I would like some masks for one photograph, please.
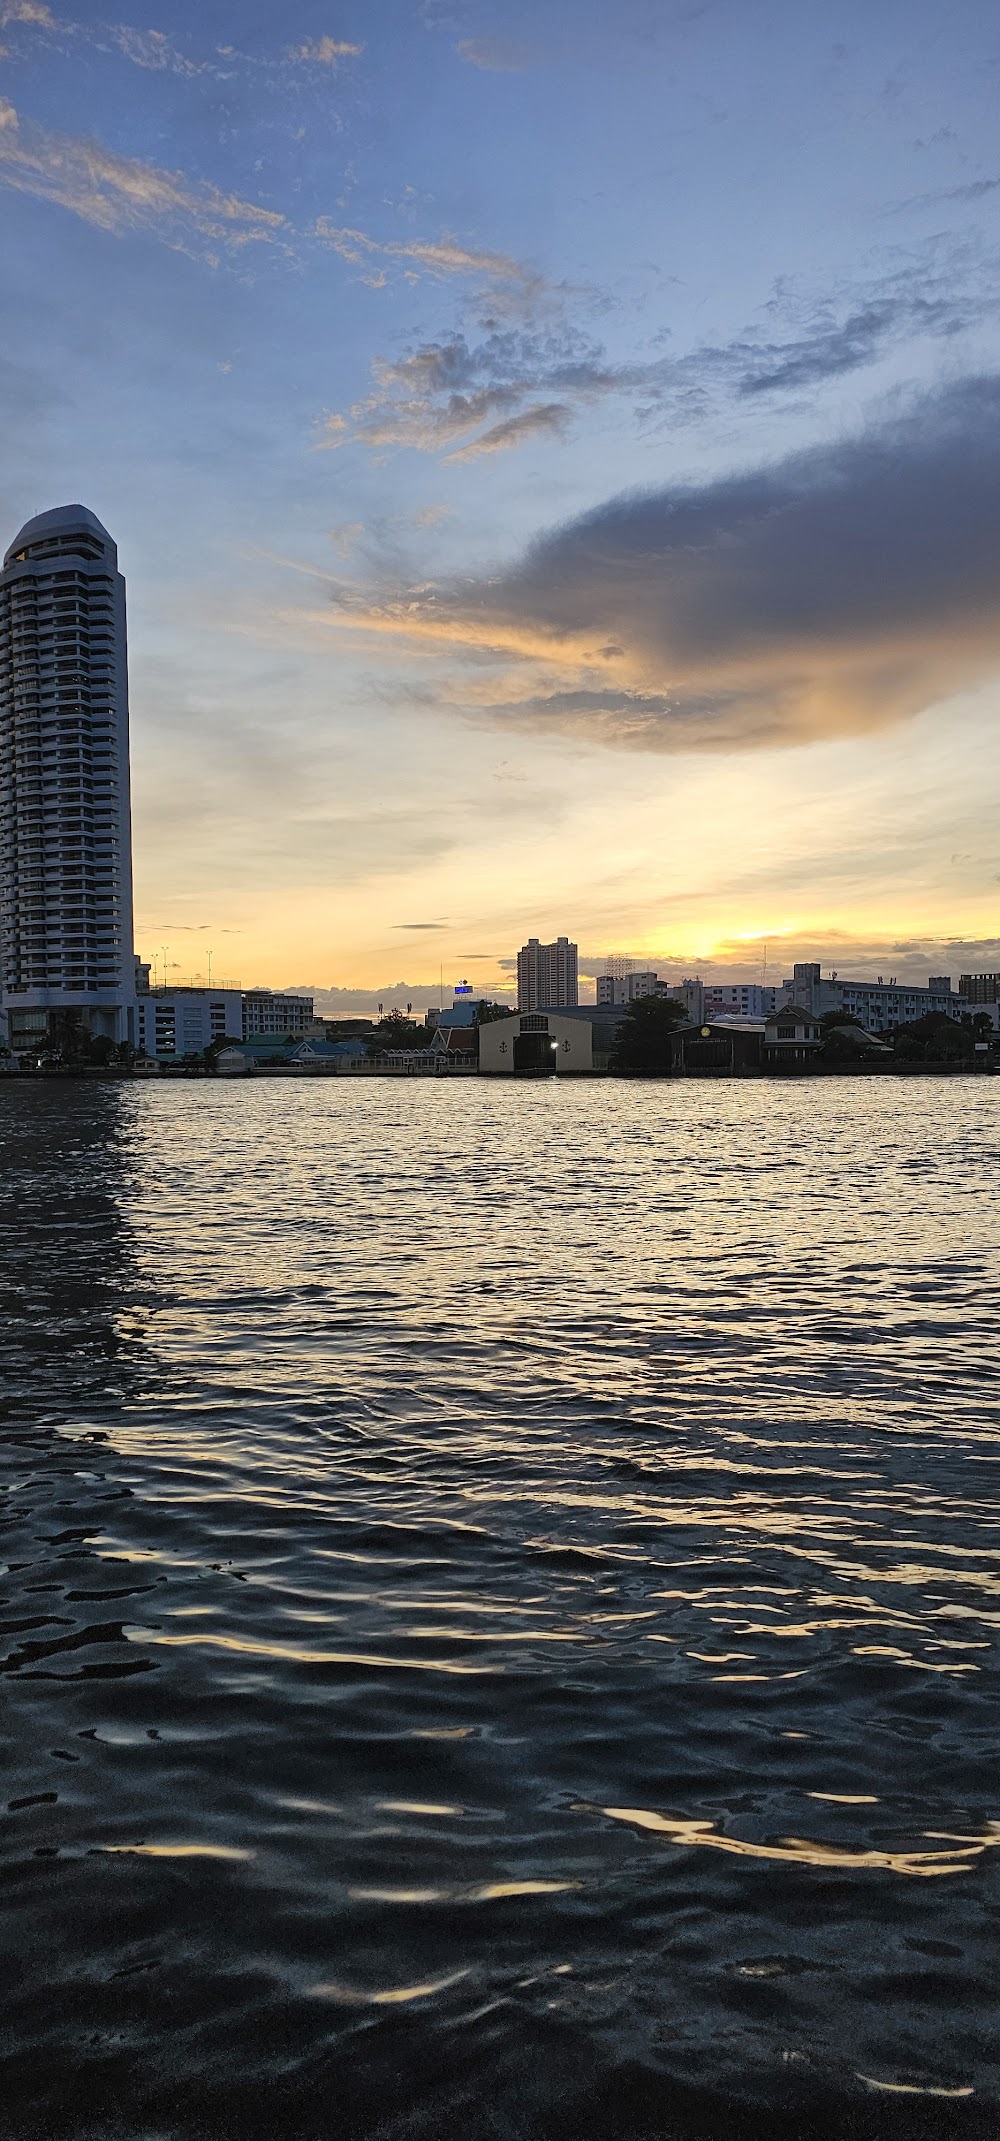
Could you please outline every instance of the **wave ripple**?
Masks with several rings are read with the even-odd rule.
[[[392,2141],[537,2136],[995,2136],[1000,2102],[996,1929],[1000,1892],[996,1637],[1000,1604],[996,1083],[916,1079],[897,1086],[365,1084],[6,1085],[0,1092],[4,1775],[3,2101],[18,2141],[280,2135]]]

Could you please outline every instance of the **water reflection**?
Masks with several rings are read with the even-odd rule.
[[[0,1325],[3,1331],[3,1380],[0,1392],[0,1420],[35,1423],[50,1404],[54,1414],[121,1397],[128,1363],[129,1294],[134,1280],[122,1209],[127,1150],[122,1121],[122,1089],[110,1083],[10,1082],[0,1094]]]
[[[995,2132],[997,2097],[996,1521],[998,1244],[984,1183],[999,1158],[989,1082],[908,1085],[906,1114],[878,1087],[816,1093],[712,1089],[346,1090],[330,1085],[28,1086],[0,1088],[7,1511],[3,1683],[8,1699],[6,2085],[20,2135],[327,2135],[420,2141],[441,2135],[921,2133],[938,2102],[958,2135]],[[933,1205],[918,1158],[935,1154]]]

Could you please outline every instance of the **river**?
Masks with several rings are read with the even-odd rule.
[[[3,1487],[2,2133],[14,2140],[529,2141],[648,2137],[995,2136],[1000,2122],[1000,1782],[996,1637],[1000,1610],[998,1082],[918,1077],[902,1081],[628,1083],[293,1080],[0,1083],[0,1351]]]

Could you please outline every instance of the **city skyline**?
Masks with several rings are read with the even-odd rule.
[[[129,583],[137,946],[185,975],[204,972],[313,991],[346,1009],[426,995],[466,974],[486,994],[511,981],[518,944],[570,932],[589,982],[612,946],[659,970],[760,981],[802,960],[912,978],[998,965],[999,619],[990,498],[999,368],[992,62],[978,11],[897,5],[839,10],[836,39],[820,12],[777,5],[656,7],[629,0],[605,22],[560,4],[291,5],[280,22],[175,4],[168,31],[144,4],[124,26],[33,0],[0,4],[0,165],[7,257],[0,483],[5,541],[36,512],[78,497],[114,532]]]

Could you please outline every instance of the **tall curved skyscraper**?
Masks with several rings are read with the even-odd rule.
[[[0,1001],[13,1049],[74,1049],[86,1037],[134,1042],[135,1021],[125,588],[113,540],[91,511],[76,503],[41,514],[24,525],[6,553],[0,578]]]

